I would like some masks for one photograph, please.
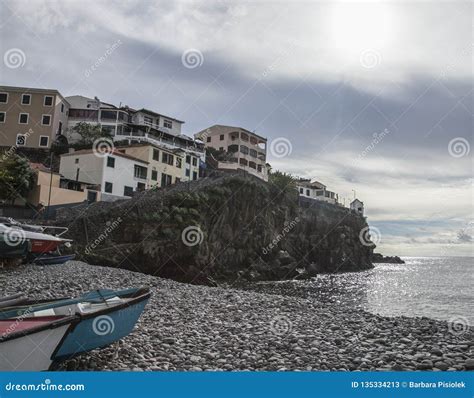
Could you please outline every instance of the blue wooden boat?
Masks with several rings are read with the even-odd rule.
[[[53,355],[53,359],[57,362],[62,361],[91,350],[104,347],[128,335],[133,329],[151,295],[149,288],[136,288],[118,291],[110,290],[97,290],[80,297],[72,299],[41,300],[37,301],[27,300],[23,302],[18,306],[0,309],[0,319],[8,319],[21,316],[26,317],[67,315],[74,314],[78,315],[80,319],[70,330]]]
[[[33,263],[37,265],[55,265],[64,264],[65,262],[73,260],[75,258],[75,254],[70,254],[72,255],[42,255],[33,259]]]

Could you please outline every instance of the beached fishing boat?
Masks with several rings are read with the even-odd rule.
[[[0,220],[0,249],[0,258],[18,258],[44,265],[49,264],[60,264],[75,257],[61,255],[60,248],[63,245],[69,247],[72,240],[63,238],[62,235],[68,231],[67,227],[44,226],[23,224],[11,219],[3,217]]]
[[[5,320],[0,320],[0,371],[38,371],[47,370],[51,367],[55,360],[55,354],[65,339],[69,331],[80,317],[74,316],[48,316],[46,317],[22,318],[16,318]]]
[[[106,346],[128,335],[133,329],[151,295],[149,288],[135,288],[118,291],[110,290],[100,290],[92,292],[78,298],[34,301],[30,300],[24,301],[19,305],[0,309],[0,319],[23,316],[28,318],[42,316],[61,316],[76,314],[80,317],[80,321],[72,328],[54,355],[55,361],[62,361],[88,351]]]

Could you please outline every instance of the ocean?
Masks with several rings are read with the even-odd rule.
[[[317,296],[322,301],[326,300],[334,302],[342,301],[349,302],[370,312],[388,316],[422,316],[447,321],[474,324],[474,257],[402,257],[406,264],[376,264],[374,269],[362,272],[333,275],[322,275],[310,281],[300,282],[311,285],[311,292]]]

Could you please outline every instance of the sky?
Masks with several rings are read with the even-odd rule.
[[[322,182],[347,204],[356,196],[364,202],[373,240],[383,254],[409,256],[474,256],[473,166],[474,97],[473,90],[473,3],[452,1],[345,1],[182,1],[17,1],[0,1],[0,56],[0,84],[18,86],[56,88],[64,95],[98,96],[103,102],[148,108],[184,121],[183,132],[189,136],[214,124],[241,126],[268,138],[268,162],[276,169]]]

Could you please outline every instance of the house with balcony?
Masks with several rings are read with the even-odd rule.
[[[195,138],[203,142],[206,147],[213,148],[218,151],[220,155],[217,159],[211,159],[217,169],[226,170],[243,170],[268,182],[268,172],[266,164],[266,159],[267,139],[255,133],[240,127],[236,127],[220,125],[214,125],[195,134]]]
[[[40,149],[49,149],[53,141],[64,133],[67,123],[70,104],[56,89],[49,89],[7,86],[0,86],[0,147],[20,147]]]
[[[327,190],[327,187],[323,184],[317,181],[313,181],[312,183],[310,179],[301,179],[297,181],[297,187],[300,197],[327,202],[327,203],[336,204],[338,203],[338,195],[331,191]]]
[[[113,149],[106,153],[98,154],[91,149],[85,149],[61,155],[59,173],[67,179],[71,181],[81,182],[97,186],[102,201],[112,201],[120,199],[124,199],[132,197],[134,192],[147,189],[148,173],[148,162],[117,150]],[[89,197],[89,201],[97,200],[97,198]]]

